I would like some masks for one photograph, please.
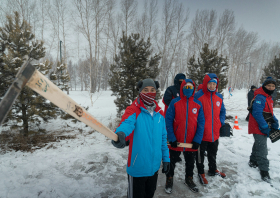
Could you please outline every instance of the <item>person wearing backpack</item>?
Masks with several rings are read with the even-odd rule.
[[[254,97],[254,91],[258,88],[256,86],[252,85],[250,90],[247,95],[248,103],[248,107],[250,107],[251,102]],[[249,116],[250,112],[249,112],[246,118],[246,121],[249,121]]]
[[[275,89],[276,85],[276,81],[271,77],[267,77],[267,78],[264,82],[261,87],[257,89],[254,93],[254,97],[251,112],[249,118],[249,122],[248,133],[253,134],[254,142],[251,155],[250,154],[249,166],[254,168],[258,167],[260,171],[261,179],[269,183],[271,180],[269,173],[269,161],[267,158],[268,153],[267,144],[267,138],[270,134],[271,128],[275,129],[279,128],[278,120],[273,113],[273,102],[272,95]],[[265,114],[268,115],[272,118],[272,122],[269,124],[264,116]],[[268,125],[271,124],[271,126]]]
[[[166,193],[171,194],[173,187],[173,180],[174,172],[176,164],[176,160],[182,152],[185,159],[185,183],[193,193],[199,191],[196,185],[193,181],[193,172],[197,150],[201,142],[203,135],[205,120],[204,116],[203,109],[201,102],[194,98],[195,90],[195,83],[190,79],[186,79],[181,83],[180,93],[180,97],[172,100],[167,110],[166,117],[165,116],[166,121],[167,135],[170,145],[169,147],[170,157],[170,171],[166,175],[166,182],[165,189]],[[192,148],[187,148],[177,147],[177,142],[186,143],[193,143]]]

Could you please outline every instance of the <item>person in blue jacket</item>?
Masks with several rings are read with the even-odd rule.
[[[156,189],[159,168],[162,160],[163,164],[163,173],[167,173],[169,170],[170,157],[169,159],[169,150],[167,146],[167,133],[162,109],[160,108],[155,100],[157,90],[159,86],[157,80],[156,82],[151,79],[146,79],[137,83],[137,88],[139,91],[139,97],[137,97],[129,107],[127,107],[121,121],[119,126],[115,132],[118,136],[118,141],[116,142],[112,140],[113,145],[118,148],[124,148],[126,145],[126,137],[128,137],[130,142],[129,147],[129,152],[127,164],[128,184],[128,198],[152,198]]]

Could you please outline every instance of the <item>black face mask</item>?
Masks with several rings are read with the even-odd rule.
[[[269,90],[266,88],[264,87],[266,86],[262,86],[263,89],[265,93],[269,94],[267,95],[272,95],[274,91],[275,90]]]

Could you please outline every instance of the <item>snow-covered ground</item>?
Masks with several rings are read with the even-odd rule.
[[[57,131],[72,131],[71,134],[77,134],[77,138],[53,143],[43,149],[37,150],[32,153],[18,152],[10,152],[0,155],[0,198],[39,197],[92,197],[96,198],[107,197],[126,197],[127,183],[126,164],[128,149],[117,149],[112,146],[110,140],[98,132],[93,132],[93,130],[81,123],[73,123],[58,119],[46,125],[41,125],[50,132]],[[201,186],[198,180],[196,167],[194,171],[194,180],[198,187],[200,192],[196,194],[192,193],[184,184],[184,162],[177,163],[174,179],[174,187],[172,195],[167,195],[164,190],[165,179],[165,175],[159,172],[158,186],[156,192],[155,197],[225,197],[280,197],[280,141],[273,144],[268,139],[268,143],[270,166],[270,174],[273,181],[274,188],[261,180],[258,170],[248,167],[248,162],[253,142],[253,136],[248,134],[248,124],[245,120],[247,113],[247,100],[246,96],[247,90],[235,90],[232,97],[228,100],[228,93],[225,91],[224,100],[227,111],[227,115],[238,116],[239,124],[242,130],[234,130],[234,136],[227,138],[221,137],[217,159],[218,169],[226,173],[228,178],[224,179],[217,177],[207,177],[209,184],[208,186]],[[107,125],[115,120],[116,114],[116,108],[113,101],[116,97],[112,97],[110,91],[105,91],[95,94],[92,98],[93,106],[91,106],[90,95],[86,92],[74,91],[69,93],[72,98],[84,107],[89,106],[89,112],[103,123]],[[274,109],[276,117],[280,118],[280,109]],[[207,158],[205,162],[206,172],[208,169]],[[233,126],[234,119],[228,122]]]

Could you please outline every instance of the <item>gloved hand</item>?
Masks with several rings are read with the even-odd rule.
[[[192,144],[192,149],[193,149],[197,150],[200,144],[196,143],[197,142],[192,142],[193,146]]]
[[[171,146],[171,147],[176,148],[177,148],[178,144],[177,140],[173,141],[175,142],[169,142]]]
[[[162,173],[168,174],[167,173],[169,172],[170,168],[170,162],[163,162],[163,164]]]
[[[261,129],[261,132],[267,135],[267,137],[269,137],[271,129],[269,128],[263,128],[265,129]]]
[[[279,124],[276,120],[275,122],[271,124],[271,127],[274,129],[278,129],[279,128]]]
[[[125,138],[126,136],[124,132],[118,132],[116,133],[118,136],[118,141],[116,141],[112,140],[111,142],[113,145],[114,146],[117,148],[123,148],[127,145],[126,144]]]

